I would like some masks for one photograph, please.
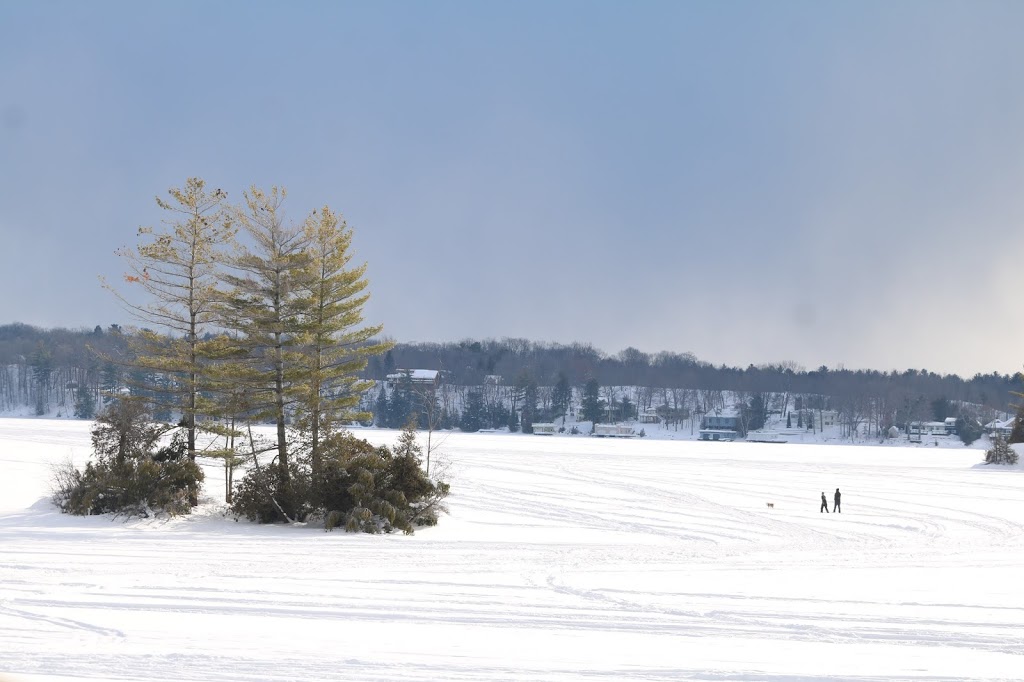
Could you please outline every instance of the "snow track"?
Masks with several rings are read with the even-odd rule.
[[[0,420],[0,680],[624,680],[768,680],[773,682],[1001,679],[1024,679],[1024,590],[1019,589],[1024,543],[1024,472],[974,469],[978,451],[663,441],[600,441],[588,438],[450,434],[443,444],[452,475],[451,516],[413,536],[368,537],[301,527],[263,527],[231,520],[211,497],[188,519],[130,521],[62,516],[44,502],[50,462],[88,455],[88,424],[37,420]],[[843,489],[844,514],[819,514],[819,495]],[[209,467],[206,489],[212,497],[222,489],[217,467]],[[394,442],[395,432],[361,431],[372,442]]]

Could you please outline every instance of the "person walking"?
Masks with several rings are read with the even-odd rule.
[[[837,488],[834,495],[834,504],[833,511],[838,512],[836,513],[841,513],[840,506],[841,498],[841,494],[839,488]]]
[[[824,491],[821,494],[821,507],[820,512],[829,513],[827,504],[827,500]]]

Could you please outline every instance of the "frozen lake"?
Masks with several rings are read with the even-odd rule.
[[[442,435],[453,490],[449,517],[411,537],[354,535],[308,527],[259,526],[223,516],[221,471],[207,466],[206,499],[194,516],[166,521],[68,517],[48,504],[49,464],[70,456],[82,463],[89,452],[89,422],[4,419],[0,421],[0,680],[13,680],[741,680],[745,681],[1024,679],[1024,471],[977,468],[980,450],[627,440],[494,434]],[[843,514],[819,514],[819,494],[843,490]],[[395,442],[396,431],[358,431],[372,442]]]

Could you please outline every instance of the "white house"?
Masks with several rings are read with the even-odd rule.
[[[1003,420],[994,420],[988,423],[984,427],[985,431],[990,437],[995,436],[999,436],[1004,438],[1008,438],[1012,431],[1014,421],[1013,417]]]
[[[936,436],[940,435],[944,436],[948,434],[946,422],[935,421],[921,422],[916,421],[909,424],[908,434],[913,438],[915,436]]]

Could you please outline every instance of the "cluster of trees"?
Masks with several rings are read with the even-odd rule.
[[[165,411],[180,421],[182,453],[192,463],[199,453],[221,457],[229,471],[245,456],[254,466],[237,487],[244,492],[235,511],[260,520],[296,520],[322,508],[323,497],[313,498],[316,483],[362,455],[351,439],[342,438],[345,423],[370,416],[359,412],[360,397],[372,383],[360,378],[369,357],[388,351],[390,343],[376,340],[382,327],[363,325],[362,309],[368,298],[365,265],[351,265],[351,229],[327,206],[313,211],[298,225],[287,224],[283,216],[284,190],[251,188],[240,205],[230,205],[223,190],[209,190],[201,179],[192,178],[157,203],[168,215],[161,228],[140,228],[138,246],[120,251],[127,264],[126,288],[108,287],[143,326],[126,337],[121,354],[98,355],[102,362],[123,366],[127,392],[117,402],[140,401],[154,414]],[[360,528],[410,529],[384,507],[384,517],[354,497],[360,509],[372,510]],[[270,443],[258,443],[248,425],[269,422],[276,427]],[[417,469],[419,452],[406,447],[404,456],[390,458],[408,468],[415,459]],[[201,452],[200,436],[204,430],[224,438]],[[416,483],[439,496],[448,489],[427,480]],[[260,505],[270,506],[276,514],[251,513]],[[260,455],[273,452],[271,463],[260,466]],[[417,523],[430,521],[429,515],[412,515]],[[196,504],[196,488],[189,490],[191,504]],[[356,483],[365,486],[365,466]],[[384,500],[394,491],[383,489]],[[397,490],[409,499],[410,491]]]

